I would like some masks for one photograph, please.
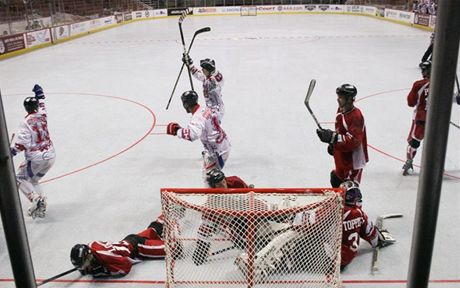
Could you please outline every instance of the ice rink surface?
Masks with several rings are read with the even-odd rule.
[[[358,87],[357,105],[362,111],[366,120],[370,161],[364,170],[362,185],[364,208],[372,220],[385,213],[403,213],[405,218],[388,220],[384,224],[399,241],[380,253],[380,271],[375,275],[370,274],[372,250],[366,242],[361,243],[359,255],[342,274],[344,287],[404,287],[407,277],[418,182],[418,166],[415,175],[403,177],[401,172],[413,110],[406,105],[406,96],[413,82],[422,78],[417,64],[429,43],[429,32],[366,17],[343,15],[309,15],[303,14],[248,17],[188,17],[183,24],[187,44],[196,29],[209,26],[213,31],[198,36],[190,54],[195,63],[204,58],[213,58],[225,79],[223,94],[226,110],[222,125],[232,142],[232,149],[224,171],[227,176],[237,175],[258,187],[328,187],[333,160],[315,134],[316,125],[302,103],[311,78],[318,79],[311,101],[312,108],[325,127],[332,127],[337,107],[335,89],[345,82]],[[181,64],[182,48],[176,18],[132,23],[0,62],[1,87],[10,135],[15,132],[25,113],[21,103],[37,82],[45,89],[51,136],[57,151],[56,163],[43,180],[43,188],[48,198],[47,218],[32,220],[24,212],[36,277],[42,280],[72,268],[69,258],[72,245],[94,240],[115,241],[142,230],[160,213],[160,187],[202,187],[201,170],[201,143],[183,141],[165,134],[165,125],[172,121],[186,125],[189,119],[180,102],[180,93],[189,89],[188,76],[183,74],[169,110],[165,108]],[[460,287],[460,250],[458,244],[460,227],[460,130],[451,125],[445,165],[445,170],[431,273],[432,287]],[[123,278],[106,280],[104,284],[91,282],[92,278],[73,273],[43,287],[163,287],[165,276],[164,261],[144,261],[134,266],[130,274]],[[3,229],[0,225],[0,287],[14,287]],[[460,124],[460,106],[453,105],[452,121]],[[194,84],[203,104],[201,84],[195,80]],[[422,152],[420,148],[414,164],[420,164]],[[21,195],[24,211],[30,206]],[[15,156],[16,168],[24,155]]]

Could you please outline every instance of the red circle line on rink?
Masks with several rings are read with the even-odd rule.
[[[77,92],[71,93],[73,92],[47,92],[47,94],[72,95],[85,95],[103,97],[115,99],[133,103],[147,110],[151,114],[152,118],[152,125],[144,135],[139,139],[134,142],[127,147],[116,153],[94,163],[67,173],[39,182],[43,184],[83,171],[112,159],[129,150],[138,144],[142,141],[147,137],[148,137],[156,125],[156,116],[154,112],[150,108],[143,104],[132,100],[120,97],[108,95],[91,93]],[[14,96],[23,95],[25,94],[8,94]]]
[[[384,91],[368,95],[363,97],[356,100],[356,102],[358,102],[362,100],[377,96],[384,94],[396,92],[405,91],[410,90],[406,88],[402,89],[397,89]],[[405,160],[392,155],[383,151],[383,150],[376,147],[368,143],[368,147],[369,147],[378,153],[401,162],[404,164]],[[460,177],[444,172],[444,175],[454,179],[460,180]],[[420,168],[420,165],[413,164],[414,167]]]

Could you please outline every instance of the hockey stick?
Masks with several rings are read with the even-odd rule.
[[[168,110],[169,106],[176,89],[177,85],[182,73],[185,63],[182,63],[182,65],[179,74],[177,78],[171,94],[166,107],[166,110]],[[194,34],[190,44],[187,51],[187,55],[189,53],[194,41],[196,36],[199,34],[206,32],[208,32],[212,29],[209,27],[204,27],[204,28],[197,30]]]
[[[316,84],[316,80],[314,79],[313,78],[310,82],[308,90],[305,98],[304,103],[308,110],[311,115],[316,123],[319,129],[323,129],[319,123],[311,108],[310,109],[309,101]]]
[[[185,18],[190,12],[191,11],[187,8],[183,13],[179,20],[179,24],[178,22],[183,48],[184,51],[183,52],[185,56],[187,54],[187,50],[185,44],[184,36],[183,34],[182,23]],[[189,64],[188,63],[186,64],[187,68],[189,77],[191,88],[191,90],[194,90],[192,78]]]
[[[55,280],[73,272],[79,269],[76,267],[73,268],[69,270],[54,276],[50,278],[44,280],[39,284],[37,284],[37,287],[45,284]]]
[[[211,253],[209,256],[209,257],[221,254],[225,252],[236,248],[236,246],[234,245],[227,247],[216,251]]]
[[[403,215],[398,213],[393,213],[395,214],[385,214],[377,217],[376,223],[376,227],[380,230],[384,229],[383,228],[383,220],[385,219],[394,218],[398,218],[403,217]],[[380,248],[379,246],[376,246],[373,251],[373,254],[371,268],[371,273],[373,274],[377,271],[379,270],[378,264],[378,260]]]

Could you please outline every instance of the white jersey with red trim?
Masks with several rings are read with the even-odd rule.
[[[20,125],[19,130],[14,139],[12,148],[17,152],[24,151],[26,160],[49,160],[55,158],[55,150],[49,134],[47,122],[47,114],[44,102],[40,99],[39,104],[39,108],[37,112],[28,114]]]
[[[213,155],[221,155],[230,151],[231,144],[225,132],[220,125],[218,115],[215,110],[208,107],[201,107],[198,104],[193,112],[192,117],[186,128],[182,128],[177,131],[177,136],[182,139],[193,141],[200,139],[206,151]]]
[[[212,72],[209,76],[205,76],[201,69],[197,68],[196,66],[192,66],[191,69],[192,75],[197,79],[203,83],[203,95],[207,106],[215,109],[219,115],[219,121],[223,118],[225,107],[222,98],[222,88],[224,84],[224,80],[223,76],[220,72],[216,70]]]

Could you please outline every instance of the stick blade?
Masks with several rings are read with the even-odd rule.
[[[311,96],[316,84],[316,80],[314,79],[313,78],[310,82],[309,87],[307,92],[306,97],[304,101],[305,104],[308,108],[308,104]]]

